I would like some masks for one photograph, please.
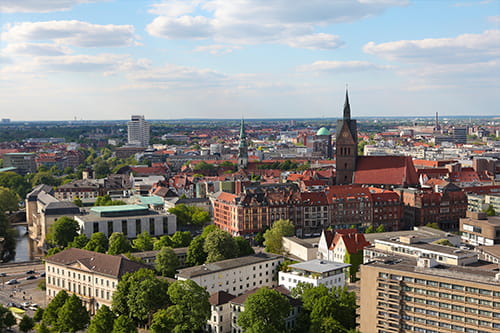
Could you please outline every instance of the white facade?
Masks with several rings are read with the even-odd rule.
[[[254,288],[258,288],[266,286],[273,287],[277,285],[275,276],[279,266],[283,261],[283,257],[269,254],[260,253],[253,255],[221,261],[183,269],[179,270],[177,277],[178,280],[192,280],[207,290],[210,294],[219,291],[225,291],[234,295],[240,295],[246,291]]]
[[[217,305],[211,305],[211,314],[206,326],[206,331],[212,333],[229,333],[231,330],[231,311],[229,301],[228,303]]]
[[[308,283],[314,286],[324,285],[328,288],[339,287],[344,287],[346,283],[347,268],[351,266],[350,264],[338,263],[318,259],[317,259],[306,262],[294,264],[288,266],[291,271],[285,272],[279,271],[279,284],[285,286],[288,290],[292,290],[299,282]]]
[[[120,232],[129,238],[135,238],[141,233],[146,231],[152,236],[170,235],[176,233],[176,216],[173,214],[156,214],[136,216],[104,217],[95,216],[91,214],[87,215],[81,216],[74,216],[74,219],[80,224],[80,233],[84,233],[88,237],[97,232],[103,232],[108,238],[114,232]]]
[[[133,115],[128,123],[127,122],[128,128],[128,144],[137,146],[146,147],[149,145],[150,137],[150,125],[145,120],[144,116]]]

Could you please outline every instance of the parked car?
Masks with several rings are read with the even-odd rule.
[[[40,277],[45,277],[46,275],[46,273],[45,272],[41,272],[40,275]]]
[[[33,270],[30,270],[25,273],[27,274],[33,274],[37,273]]]
[[[38,278],[34,275],[30,275],[26,277],[26,280],[32,280]]]
[[[22,305],[20,306],[25,307],[29,307],[30,306],[30,302],[24,302],[20,304]]]
[[[16,279],[12,279],[8,281],[5,283],[8,285],[13,285],[19,283]]]
[[[0,277],[6,277],[7,275],[7,273],[3,272],[1,272],[0,275]]]

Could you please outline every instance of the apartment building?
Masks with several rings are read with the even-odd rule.
[[[132,115],[131,120],[127,123],[128,131],[128,144],[132,146],[146,147],[149,145],[150,135],[150,123],[146,122],[144,116],[138,115]]]
[[[214,293],[210,295],[209,301],[211,305],[211,314],[204,329],[205,332],[214,333],[227,333],[231,332],[231,311],[229,302],[236,297],[224,291],[220,291]]]
[[[3,156],[3,161],[4,167],[14,167],[18,170],[16,171],[21,174],[36,173],[37,169],[35,158],[35,154],[31,153],[5,153]]]
[[[76,180],[62,185],[56,188],[54,195],[56,199],[63,201],[71,201],[78,198],[85,202],[86,201],[95,201],[97,197],[103,194],[102,188],[96,180],[88,179],[83,179],[81,180]]]
[[[328,288],[340,287],[344,287],[346,283],[347,269],[352,265],[341,263],[318,259],[308,261],[289,265],[287,271],[280,271],[278,274],[278,278],[279,284],[291,291],[294,288],[301,282],[310,284],[316,287],[320,285],[324,285]]]
[[[490,246],[500,244],[500,216],[492,216],[488,217],[485,213],[473,212],[467,212],[467,217],[460,219],[460,229],[462,241],[474,245],[483,245]]]
[[[446,265],[437,264],[434,260],[425,258],[419,259],[397,256],[380,259],[361,266],[360,313],[360,328],[361,332],[384,333],[398,333],[415,332],[436,333],[451,332],[487,333],[500,332],[500,274],[496,271],[473,267]]]
[[[145,230],[152,236],[170,235],[176,232],[176,217],[174,214],[162,213],[148,209],[148,206],[138,205],[119,205],[117,206],[97,206],[90,209],[89,214],[77,216],[73,217],[80,224],[80,232],[90,237],[93,233],[102,232],[108,237],[114,232],[120,232],[129,238],[135,238]]]
[[[130,272],[134,272],[142,268],[148,268],[148,266],[132,261],[120,255],[115,256],[74,248],[69,248],[45,259],[46,283],[46,297],[49,302],[59,291],[64,290],[69,293],[74,293],[80,298],[89,312],[93,315],[103,304],[111,307],[113,294],[119,281],[123,275]]]
[[[272,287],[277,285],[277,274],[279,265],[284,261],[284,257],[266,253],[258,253],[252,255],[210,263],[178,270],[177,280],[192,280],[207,290],[210,294],[215,292],[222,291],[236,295],[240,295],[248,290],[265,286]]]

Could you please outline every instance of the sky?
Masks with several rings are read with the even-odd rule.
[[[371,116],[426,116],[481,115],[500,116],[500,0],[156,0],[0,0],[0,118],[9,118],[13,121],[40,120],[99,120],[128,119],[133,114],[143,115],[148,119],[223,118],[341,118],[347,86],[353,118]]]

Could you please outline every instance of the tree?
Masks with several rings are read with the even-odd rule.
[[[267,252],[279,254],[283,254],[282,238],[286,236],[290,236],[294,235],[295,230],[293,224],[288,220],[277,220],[269,230],[264,233],[264,239],[265,239],[264,243]]]
[[[161,309],[154,314],[153,317],[152,323],[150,328],[152,333],[167,333],[176,332],[174,331],[176,324],[173,319],[180,316],[182,314],[177,315],[176,312],[177,308],[171,307],[165,309]]]
[[[153,250],[153,239],[147,231],[143,232],[137,236],[137,238],[133,240],[133,244],[136,249],[140,251],[149,251]]]
[[[124,275],[118,284],[116,290],[113,295],[113,312],[130,317],[138,323],[149,324],[152,317],[153,313],[169,304],[169,299],[167,294],[168,282],[162,279],[155,278],[153,270],[148,269],[141,269],[133,273],[128,273]]]
[[[180,225],[199,225],[199,226],[210,223],[211,219],[209,213],[202,209],[198,207],[192,206],[188,206],[184,204],[180,204],[168,209],[169,213],[176,215],[177,219],[177,223]]]
[[[79,207],[83,207],[83,203],[81,199],[77,197],[75,197],[72,202],[77,206]]]
[[[233,238],[238,248],[238,256],[244,256],[254,254],[255,252],[248,241],[242,237],[240,236]]]
[[[351,283],[356,281],[356,275],[359,269],[359,267],[363,262],[363,250],[359,250],[357,253],[351,254],[350,254],[347,250],[344,259],[344,263],[352,264],[349,268],[349,273]]]
[[[448,239],[444,238],[442,239],[440,239],[433,242],[434,243],[440,245],[454,247],[454,246]]]
[[[435,229],[440,230],[438,223],[434,222],[430,223],[428,223],[424,226],[429,227]]]
[[[212,232],[219,230],[219,229],[216,225],[212,224],[203,228],[203,230],[201,235],[204,239],[205,238]]]
[[[172,241],[170,236],[168,235],[164,235],[154,242],[153,247],[154,250],[159,250],[164,247],[172,247]]]
[[[197,207],[191,207],[191,224],[199,226],[202,226],[207,224],[211,222],[211,218],[209,212]]]
[[[52,173],[49,171],[43,171],[35,173],[31,181],[31,183],[33,187],[37,185],[43,184],[51,186],[59,186],[61,182],[62,181],[58,178],[54,177]]]
[[[490,204],[485,211],[486,215],[489,216],[496,216],[496,212],[493,206],[493,205]]]
[[[0,186],[8,188],[12,190],[19,195],[20,198],[25,198],[27,193],[31,190],[32,187],[30,183],[27,182],[26,178],[14,172],[0,172]]]
[[[249,333],[270,332],[285,332],[285,319],[289,314],[291,310],[290,304],[287,298],[277,291],[272,289],[262,288],[248,297],[244,304],[244,310],[240,315],[238,319],[238,325],[242,327],[244,331]]]
[[[68,247],[75,248],[84,248],[87,244],[89,241],[88,237],[84,234],[79,234],[70,242],[68,243]]]
[[[368,226],[365,230],[365,233],[374,233],[374,229],[372,225]]]
[[[227,259],[234,258],[238,256],[238,249],[237,245],[230,234],[227,232],[222,230],[218,230],[211,233],[206,237],[204,245],[204,249],[207,254],[207,262],[214,262]]]
[[[41,322],[38,326],[37,324],[36,331],[38,333],[51,333],[51,331],[46,325],[44,322]]]
[[[200,265],[206,262],[207,258],[207,253],[204,249],[205,238],[201,235],[194,238],[191,242],[188,248],[186,260],[186,263],[193,266]]]
[[[15,253],[16,245],[16,239],[17,231],[11,227],[10,223],[7,217],[2,210],[0,213],[0,237],[3,237],[2,247],[0,249],[0,259],[5,262],[10,260],[14,257]]]
[[[59,331],[73,333],[77,331],[82,330],[88,325],[89,321],[89,315],[87,311],[83,305],[81,299],[75,294],[74,294],[68,298],[62,307],[58,312],[58,318],[56,324],[52,325],[59,330]]]
[[[30,317],[26,315],[24,315],[21,320],[19,324],[19,328],[22,332],[26,333],[34,328],[35,324],[35,320]]]
[[[110,333],[137,333],[137,329],[132,319],[124,315],[120,315],[114,322],[113,329]]]
[[[42,320],[44,311],[44,308],[39,307],[35,312],[33,318],[35,322],[40,322]]]
[[[95,315],[90,322],[89,326],[86,333],[111,333],[115,319],[115,317],[108,306],[102,305],[98,310]]]
[[[18,210],[18,204],[20,200],[19,196],[12,190],[8,188],[0,186],[0,211],[3,212],[8,212],[10,213]]]
[[[163,247],[157,255],[155,262],[155,268],[157,272],[163,276],[170,277],[174,277],[176,270],[179,266],[179,261],[176,254],[171,247]]]
[[[50,227],[48,232],[47,237],[48,242],[54,246],[65,248],[78,234],[80,228],[78,222],[66,216],[62,216],[54,222],[54,224]]]
[[[109,239],[109,243],[108,254],[113,255],[115,255],[129,252],[133,249],[132,248],[129,241],[123,234],[124,233],[114,232],[110,237]]]
[[[189,207],[184,204],[180,204],[168,209],[168,212],[172,214],[176,215],[178,225],[186,225],[190,223],[191,221],[191,216],[188,208]]]
[[[385,232],[385,228],[383,224],[379,224],[381,225],[378,225],[375,231],[376,233],[380,233]]]
[[[201,329],[208,319],[210,315],[210,310],[209,295],[205,288],[201,287],[192,280],[187,280],[183,281],[175,281],[168,289],[168,295],[171,301],[174,305],[170,306],[167,313],[176,315],[170,318],[175,325],[173,330],[174,332],[197,331]]]
[[[294,298],[302,298],[303,295],[305,291],[311,289],[315,287],[312,284],[304,282],[298,282],[296,286],[293,289],[292,287],[291,293],[290,295]]]
[[[170,237],[173,248],[188,247],[192,239],[191,233],[188,231],[177,231]]]
[[[0,331],[4,331],[4,329],[8,328],[14,325],[16,322],[15,318],[14,318],[12,313],[8,309],[1,305],[0,306]]]
[[[83,249],[87,250],[101,253],[105,253],[108,249],[109,243],[108,239],[105,234],[101,232],[97,232],[92,234],[89,241],[88,242]]]
[[[45,324],[50,325],[56,325],[58,318],[58,313],[60,309],[65,303],[69,297],[65,290],[60,290],[47,306],[43,314],[42,319]]]

